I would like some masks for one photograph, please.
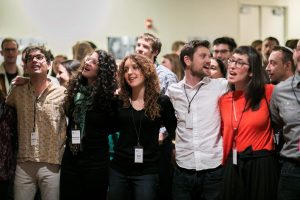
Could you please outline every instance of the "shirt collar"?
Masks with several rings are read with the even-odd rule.
[[[194,86],[191,86],[186,83],[186,77],[184,77],[182,81],[182,83],[188,87],[189,88],[196,88],[200,86],[201,85],[207,85],[211,80],[211,78],[207,77],[205,77]]]

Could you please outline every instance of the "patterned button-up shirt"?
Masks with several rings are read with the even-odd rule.
[[[156,63],[155,65],[156,67],[156,72],[157,72],[160,84],[160,88],[161,94],[165,94],[166,91],[168,87],[169,86],[174,83],[177,83],[177,76],[170,70],[164,66]]]
[[[22,86],[18,86],[13,88],[7,98],[6,103],[16,108],[17,112],[18,128],[18,134],[19,132],[18,141],[19,145],[17,162],[31,161],[36,162],[44,162],[52,164],[60,164],[62,157],[66,135],[66,119],[64,98],[65,96],[65,88],[60,86],[54,86],[51,82],[49,85],[38,98],[35,96],[34,89],[29,83]],[[36,144],[32,146],[31,139],[31,134],[34,130],[36,134]]]

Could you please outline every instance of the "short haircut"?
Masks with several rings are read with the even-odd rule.
[[[274,41],[279,47],[279,43],[278,39],[277,39],[274,37],[270,36],[268,37],[263,40],[263,42],[268,41]]]
[[[291,48],[291,49],[295,49],[297,47],[298,39],[289,39],[291,40],[287,40],[285,44],[285,46]]]
[[[192,40],[184,45],[181,51],[180,56],[180,60],[184,68],[186,68],[186,65],[184,61],[184,57],[187,56],[192,60],[193,58],[193,56],[198,47],[204,47],[208,49],[210,48],[210,44],[209,41],[205,40],[202,41],[198,40]]]
[[[213,45],[226,44],[229,46],[229,49],[231,53],[237,46],[237,45],[234,39],[229,37],[221,37],[219,38],[218,38],[213,41]]]
[[[173,53],[174,52],[178,51],[180,47],[185,45],[185,42],[181,41],[175,41],[172,45],[171,50],[172,48]]]
[[[18,49],[19,47],[19,45],[16,39],[12,38],[4,38],[1,44],[1,49],[3,49],[4,43],[9,42],[15,42],[17,46]]]
[[[144,39],[146,41],[150,41],[151,43],[152,52],[153,51],[157,51],[157,55],[154,58],[154,62],[155,62],[157,57],[159,54],[161,50],[162,44],[160,40],[158,39],[160,38],[158,38],[153,35],[149,33],[144,33],[144,34],[138,37],[137,39]]]
[[[283,63],[291,62],[291,70],[294,72],[296,70],[296,66],[293,59],[293,50],[287,47],[281,46],[276,46],[272,51],[272,52],[275,51],[280,51],[282,53],[283,57],[282,59]]]
[[[50,64],[52,59],[53,55],[52,55],[50,50],[46,50],[45,47],[41,46],[30,46],[26,49],[25,54],[25,59],[26,63],[28,63],[29,55],[30,53],[35,51],[39,51],[45,56],[46,60],[47,63]]]
[[[262,45],[262,40],[254,40],[251,44],[251,46],[255,48],[260,45]]]

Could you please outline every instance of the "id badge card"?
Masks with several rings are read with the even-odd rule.
[[[189,129],[193,129],[193,113],[191,112],[187,112],[186,115],[185,119],[186,123],[186,128]]]
[[[233,164],[236,165],[237,165],[237,149],[234,147],[232,150]]]
[[[143,147],[139,146],[135,147],[134,148],[134,153],[135,151],[134,156],[134,163],[143,163]]]
[[[32,133],[31,131],[31,146],[33,146],[37,145],[37,134],[34,130]]]
[[[80,144],[80,130],[72,130],[72,144]]]

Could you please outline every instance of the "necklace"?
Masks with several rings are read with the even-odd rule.
[[[240,123],[242,119],[246,109],[247,101],[246,102],[243,109],[242,113],[239,119],[237,119],[236,109],[234,99],[234,91],[232,94],[232,104],[231,119],[231,125],[233,130],[234,138],[237,136],[238,131],[240,124]],[[233,124],[233,116],[234,114],[234,118],[237,123],[237,124],[236,128]]]

